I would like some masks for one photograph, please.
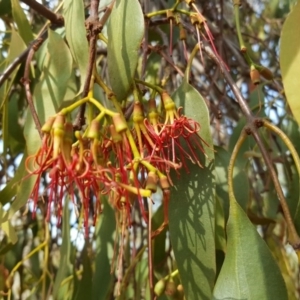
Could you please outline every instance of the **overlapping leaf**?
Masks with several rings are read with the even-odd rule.
[[[111,87],[116,96],[119,101],[125,99],[133,81],[138,61],[138,53],[144,33],[144,18],[139,1],[137,0],[125,1],[121,0],[117,0],[111,14],[110,20],[108,26],[108,46],[107,50],[108,54],[107,58],[108,60],[108,71]]]
[[[64,278],[72,274],[72,265],[70,261],[71,253],[70,229],[70,214],[68,202],[68,199],[66,199],[64,205],[63,213],[63,217],[64,223],[63,221],[62,236],[62,244],[60,247],[60,263],[58,271],[55,280],[53,290],[53,297],[58,300],[62,299],[66,299],[66,290],[68,290],[68,285],[61,285]]]
[[[81,77],[81,86],[80,90],[82,90],[84,85],[87,73],[88,61],[89,49],[87,40],[86,35],[85,22],[84,9],[84,5],[83,1],[65,0],[63,8],[63,14],[65,22],[66,38],[68,42],[72,55],[79,69]]]
[[[11,0],[12,8],[12,13],[15,21],[18,27],[18,28],[20,35],[26,44],[30,44],[28,43],[33,40],[33,36],[29,22],[27,19],[23,9],[22,8],[20,4],[20,1],[16,0]]]
[[[215,276],[215,214],[214,158],[212,140],[210,132],[210,128],[208,110],[202,97],[185,79],[173,96],[173,98],[177,105],[183,107],[185,115],[196,120],[201,126],[200,136],[209,144],[211,148],[205,147],[207,156],[202,158],[203,170],[198,166],[191,163],[188,164],[190,174],[183,174],[184,170],[179,178],[174,176],[174,188],[172,189],[171,198],[169,209],[169,227],[171,240],[175,256],[186,298],[190,300],[195,299],[211,299]]]
[[[106,200],[104,200],[104,210],[106,212],[102,215],[96,230],[96,249],[95,268],[95,272],[93,277],[92,296],[92,300],[105,300],[107,296],[113,277],[111,273],[111,264],[110,260],[112,256],[113,247],[114,241],[113,236],[116,226],[114,211],[113,210]]]

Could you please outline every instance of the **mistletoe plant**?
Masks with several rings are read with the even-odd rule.
[[[297,86],[300,39],[296,32],[300,17],[300,3],[288,6],[265,4],[252,5],[238,1],[202,1],[186,0],[160,1],[136,0],[46,1],[41,4],[33,0],[5,0],[0,3],[2,27],[0,94],[1,116],[1,164],[0,219],[2,231],[0,281],[1,294],[6,299],[201,299],[298,299],[300,289],[298,260],[300,245],[299,175],[300,169],[299,119]],[[279,70],[277,45],[279,32],[281,36]],[[286,18],[291,9],[283,28],[278,20]]]

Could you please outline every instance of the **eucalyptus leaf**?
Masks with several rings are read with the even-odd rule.
[[[15,21],[18,27],[18,28],[20,35],[24,41],[27,45],[34,39],[30,24],[29,23],[23,9],[22,8],[19,0],[11,0],[12,9],[12,13]]]
[[[4,16],[3,15],[11,13],[12,8],[11,7],[11,0],[1,0],[0,3],[0,16]]]
[[[81,86],[80,91],[82,91],[86,79],[87,73],[88,61],[89,49],[87,40],[86,35],[85,22],[84,9],[84,5],[83,1],[64,0],[63,13],[65,23],[66,37],[73,57],[79,69],[81,77]]]
[[[300,61],[300,37],[296,28],[299,28],[300,22],[300,2],[298,1],[287,18],[283,26],[281,34],[280,47],[280,66],[284,88],[285,93],[289,106],[292,111],[295,118],[300,125],[300,115],[299,92],[299,83],[300,71],[299,67]]]
[[[75,296],[74,294],[72,298],[73,300],[92,299],[92,274],[91,261],[88,254],[89,248],[90,247],[88,241],[86,241],[85,244],[84,248],[82,251],[82,256],[83,272],[80,280],[78,279],[76,274],[74,274],[74,284],[75,288],[74,291],[76,291]]]
[[[62,243],[60,247],[60,263],[58,271],[55,280],[53,290],[53,297],[58,300],[61,299],[67,299],[63,297],[63,291],[68,288],[67,285],[61,286],[62,281],[68,276],[72,274],[73,267],[70,261],[71,253],[70,229],[70,209],[68,204],[69,202],[66,197],[64,204],[63,213],[62,221],[63,219],[62,236]]]
[[[215,200],[214,157],[212,139],[210,132],[209,116],[207,107],[201,95],[190,85],[185,78],[181,85],[174,94],[173,98],[176,104],[183,107],[183,113],[187,116],[199,122],[201,128],[200,135],[210,147],[203,145],[207,156],[202,155],[201,160],[203,167],[202,169],[197,165],[188,162],[189,174],[183,174],[184,170],[181,171],[180,177],[176,176],[172,178],[174,185],[171,191],[171,198],[169,208],[169,224],[170,236],[181,280],[183,285],[186,298],[190,300],[195,299],[205,299],[210,300],[214,284],[216,268],[215,249]]]
[[[12,201],[12,200],[15,196],[18,190],[18,185],[21,181],[24,175],[25,171],[25,156],[27,155],[24,155],[16,171],[14,176],[5,186],[0,192],[0,203],[3,205]],[[4,219],[0,221],[5,221],[8,219]]]
[[[144,35],[144,16],[140,4],[138,0],[122,1],[124,0],[117,0],[112,11],[108,27],[108,42],[107,51],[108,71],[110,83],[113,91],[120,102],[125,99],[133,82],[139,56],[138,54],[141,42]]]
[[[227,226],[227,250],[224,262],[216,283],[213,295],[215,300],[228,299],[242,300],[246,299],[250,300],[263,299],[288,300],[285,284],[279,269],[268,247],[259,235],[256,229],[251,223],[244,211],[234,199],[230,202],[230,214]]]
[[[5,67],[6,67],[17,57],[22,53],[22,51],[26,49],[26,46],[24,42],[18,33],[14,28],[12,28],[11,35],[10,46],[8,56],[5,62]],[[0,88],[0,108],[3,108],[2,107],[5,102],[10,91],[11,87],[14,83],[15,77],[20,67],[20,65],[19,64],[11,74],[10,77],[10,81],[5,81],[5,82]]]
[[[110,260],[113,256],[112,254],[114,246],[114,240],[113,238],[116,226],[115,216],[114,211],[108,203],[106,199],[103,202],[103,213],[100,217],[99,223],[97,224],[96,231],[96,247],[95,268],[95,272],[93,278],[92,293],[93,291],[92,298],[94,300],[103,300],[107,299],[107,295],[110,288],[114,279],[111,273],[111,265]]]
[[[19,100],[17,96],[13,94],[8,104],[8,145],[10,149],[11,153],[15,155],[23,151],[25,144],[25,140],[23,134],[23,130],[21,126],[18,121],[19,117],[18,104]]]
[[[39,118],[44,116],[44,120],[41,120],[42,125],[48,117],[55,114],[59,109],[63,102],[67,87],[68,81],[72,73],[72,57],[69,49],[60,35],[50,29],[48,34],[49,38],[46,55],[44,62],[40,81],[35,89],[35,101]]]
[[[15,229],[12,225],[10,221],[6,221],[1,224],[1,229],[4,231],[8,238],[9,242],[12,242],[10,243],[15,244],[18,240],[18,238],[16,234]]]

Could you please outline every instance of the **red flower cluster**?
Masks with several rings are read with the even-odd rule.
[[[64,114],[60,113],[48,120],[42,129],[44,135],[41,147],[37,153],[27,158],[26,166],[29,173],[37,175],[37,179],[31,195],[36,207],[40,190],[40,185],[43,174],[47,174],[49,183],[46,190],[48,205],[47,218],[49,219],[52,206],[60,219],[62,212],[63,202],[66,196],[70,197],[77,211],[82,210],[86,235],[88,234],[89,222],[90,217],[93,216],[94,222],[101,211],[101,200],[103,195],[107,195],[111,204],[118,211],[126,212],[127,218],[126,225],[131,223],[130,214],[132,204],[135,199],[139,201],[142,214],[147,223],[147,214],[144,209],[143,197],[151,197],[159,185],[163,191],[165,207],[167,207],[169,198],[170,174],[171,169],[177,170],[183,165],[187,171],[186,159],[201,166],[199,158],[199,151],[204,153],[202,145],[203,141],[198,134],[200,126],[197,122],[184,116],[167,93],[163,92],[161,96],[163,110],[159,114],[154,100],[147,101],[148,109],[144,112],[143,105],[139,102],[135,102],[131,120],[126,121],[122,114],[110,112],[110,115],[102,113],[91,122],[83,133],[73,131],[72,125]],[[167,212],[164,219],[167,224]]]

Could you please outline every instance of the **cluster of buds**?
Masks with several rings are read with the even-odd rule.
[[[163,226],[168,222],[167,209],[170,193],[169,189],[172,183],[170,170],[175,170],[179,176],[179,170],[182,166],[188,171],[187,159],[201,167],[199,155],[205,151],[202,146],[204,142],[199,135],[200,125],[195,121],[184,116],[167,93],[164,91],[160,94],[161,102],[158,109],[154,99],[145,102],[135,101],[131,117],[126,119],[120,109],[115,113],[99,105],[100,114],[88,123],[84,131],[74,131],[70,118],[69,110],[65,109],[47,121],[42,128],[43,134],[42,145],[37,153],[27,158],[26,165],[28,172],[33,175],[37,175],[37,179],[31,195],[36,207],[39,196],[40,185],[43,174],[47,174],[46,178],[49,182],[46,189],[46,194],[48,201],[47,219],[54,208],[58,217],[61,217],[64,198],[68,195],[74,204],[76,212],[81,211],[83,216],[86,236],[89,232],[89,220],[93,217],[94,223],[101,212],[101,199],[107,194],[110,203],[118,212],[122,212],[122,223],[128,226],[131,222],[131,208],[135,200],[139,200],[141,213],[145,221],[148,222],[148,216],[143,204],[143,198],[151,198],[152,194],[156,192],[158,187],[163,191],[163,199],[165,207],[165,220]],[[95,98],[87,99],[87,103],[95,104]]]

